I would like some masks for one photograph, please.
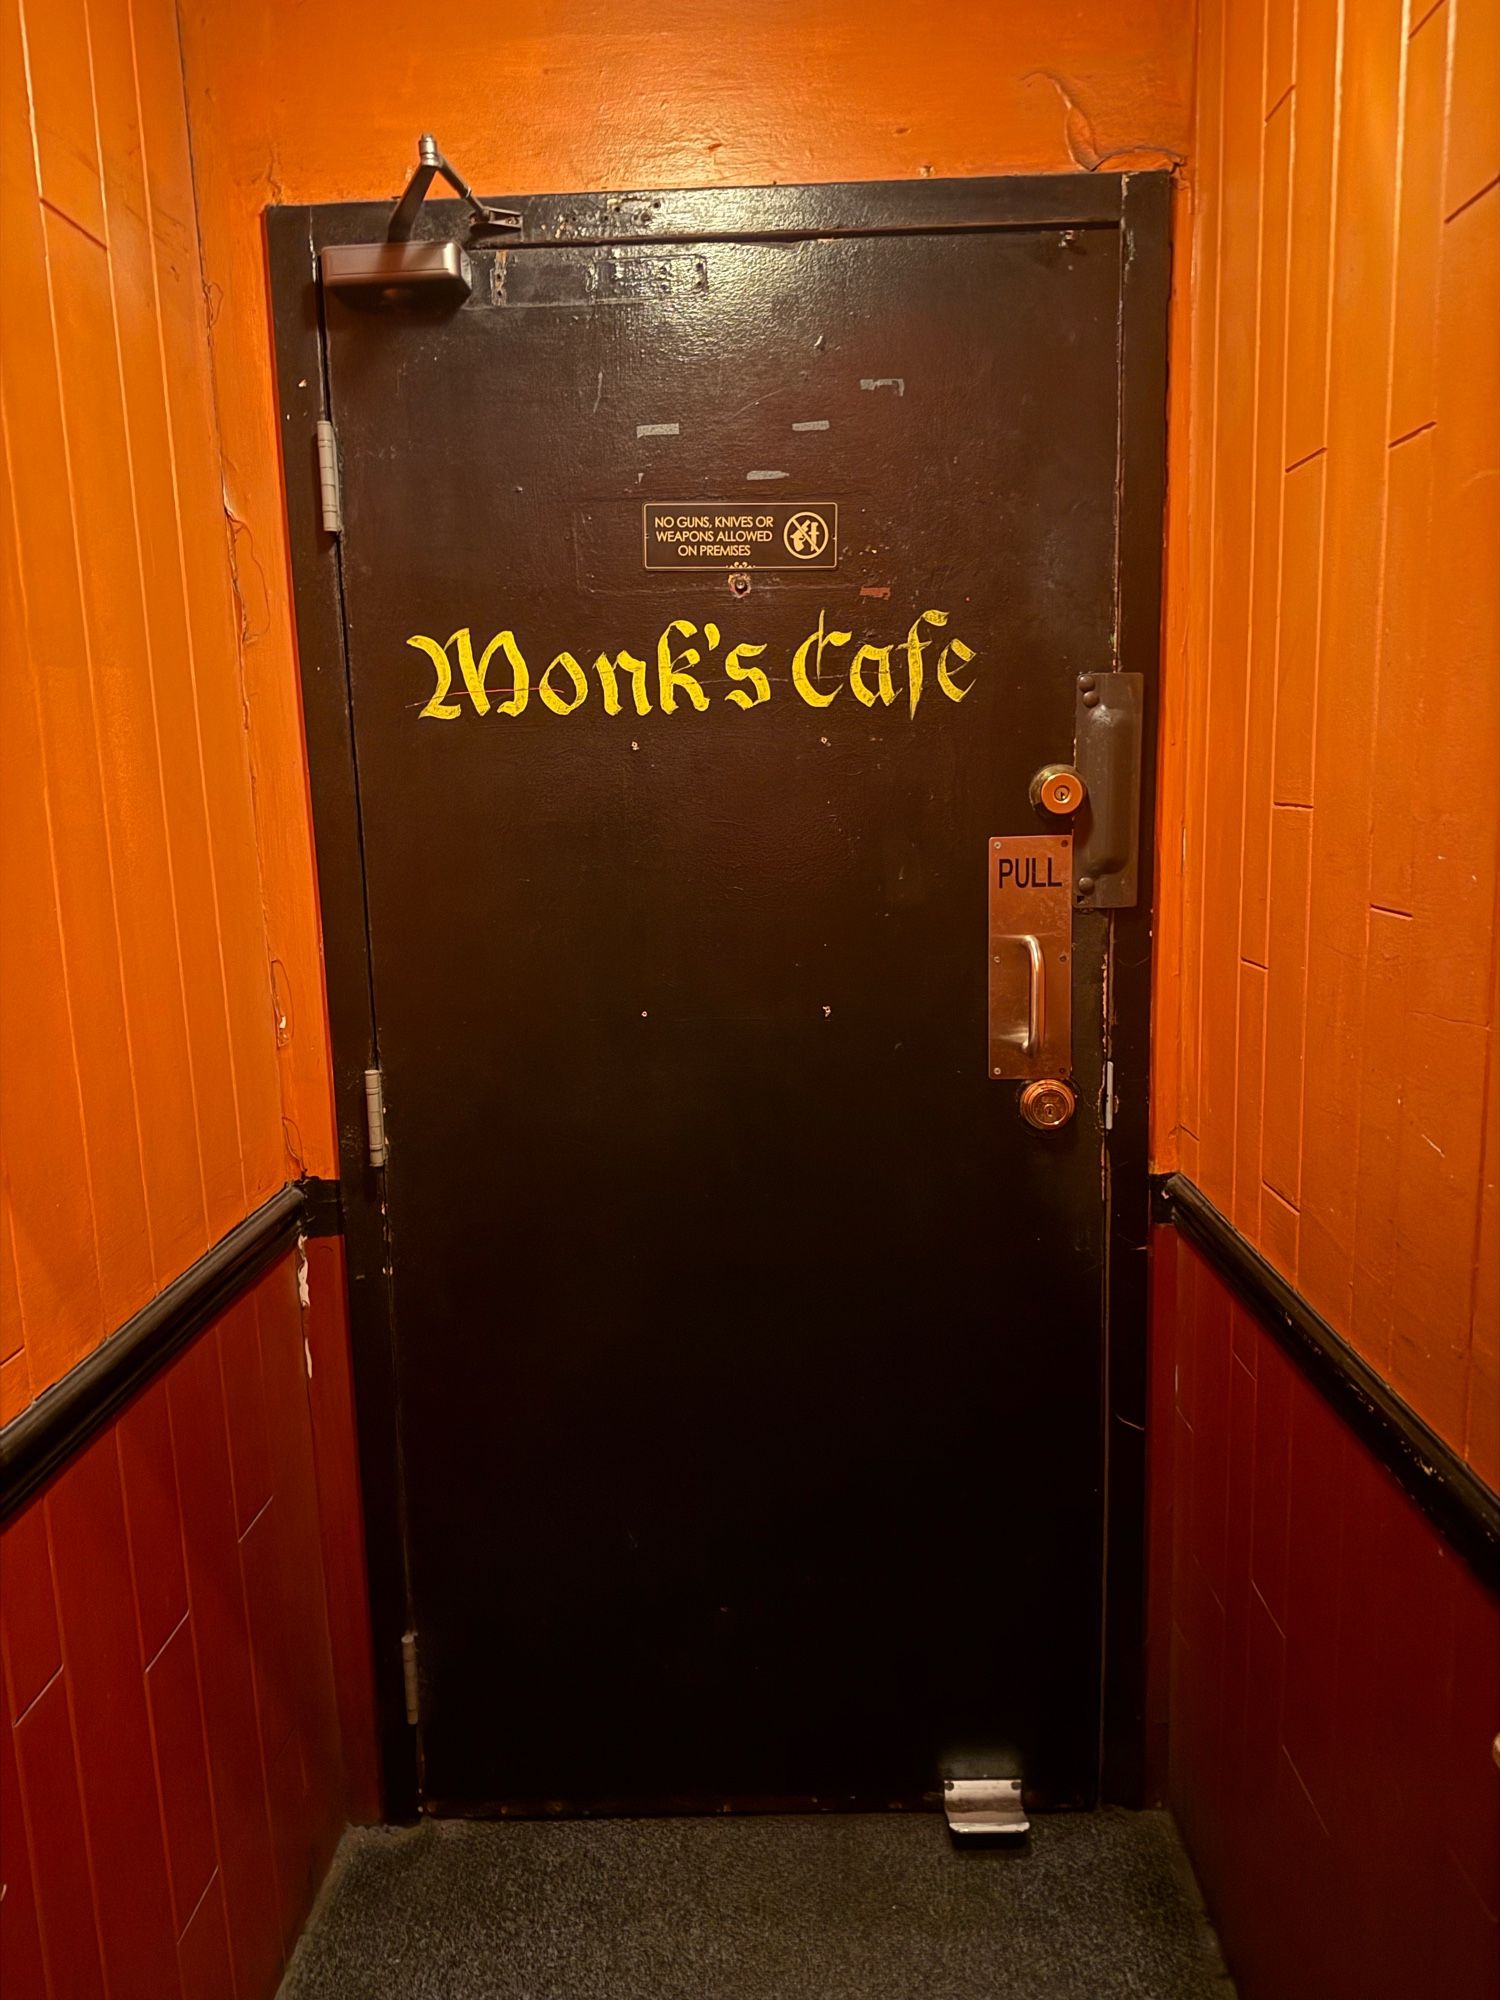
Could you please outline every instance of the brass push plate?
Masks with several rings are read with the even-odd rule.
[[[1072,840],[1070,835],[1000,836],[989,841],[988,984],[989,1073],[992,1078],[1066,1077],[1071,1070]]]

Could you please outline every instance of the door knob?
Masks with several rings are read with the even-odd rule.
[[[1086,786],[1082,775],[1073,767],[1058,764],[1042,767],[1031,780],[1029,795],[1032,805],[1055,816],[1067,816],[1077,811],[1086,796]]]

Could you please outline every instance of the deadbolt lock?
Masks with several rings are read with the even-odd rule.
[[[1069,1084],[1057,1078],[1041,1078],[1028,1083],[1020,1094],[1019,1104],[1022,1117],[1034,1128],[1041,1131],[1055,1130],[1070,1122],[1076,1107],[1076,1096]]]
[[[1073,767],[1057,764],[1044,767],[1037,772],[1031,782],[1029,795],[1033,806],[1057,816],[1067,816],[1076,812],[1082,804],[1086,794],[1086,786],[1081,774]]]

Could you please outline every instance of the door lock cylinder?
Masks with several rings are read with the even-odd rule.
[[[1059,817],[1073,815],[1082,804],[1086,795],[1086,784],[1080,772],[1068,765],[1052,764],[1039,769],[1030,783],[1029,794],[1033,807]]]

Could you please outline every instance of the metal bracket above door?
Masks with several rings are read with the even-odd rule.
[[[460,305],[471,295],[473,279],[471,261],[464,246],[456,240],[412,241],[413,232],[421,206],[435,177],[443,179],[470,206],[473,216],[471,231],[520,232],[524,219],[518,211],[496,208],[481,202],[445,157],[432,135],[423,133],[418,140],[418,163],[394,208],[385,242],[329,246],[320,253],[320,272],[324,286],[387,304],[404,303],[418,297]]]
[[[418,164],[394,210],[388,230],[388,242],[394,244],[410,240],[418,213],[434,178],[441,177],[461,198],[469,203],[474,215],[474,227],[489,230],[519,231],[524,223],[520,212],[495,208],[482,203],[447,160],[431,134],[422,133],[418,141]]]

